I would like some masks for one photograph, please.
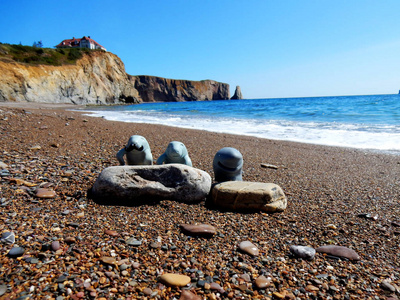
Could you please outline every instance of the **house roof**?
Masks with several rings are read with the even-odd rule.
[[[82,40],[86,40],[93,44],[105,49],[105,48],[94,40],[89,37],[91,36],[86,37],[85,35],[83,38],[77,38],[73,37],[72,39],[65,39],[55,47],[78,47],[81,41]]]

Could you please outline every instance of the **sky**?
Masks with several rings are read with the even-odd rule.
[[[120,58],[124,62],[127,73],[133,75],[151,75],[176,79],[200,80],[211,79],[229,84],[231,96],[238,84],[245,98],[271,98],[387,94],[399,93],[400,83],[400,0],[240,0],[95,0],[66,1],[42,0],[0,0],[0,43],[30,45],[41,39],[44,47],[52,48],[66,38],[89,36]]]

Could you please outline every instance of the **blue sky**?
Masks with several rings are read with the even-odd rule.
[[[0,0],[0,43],[31,45],[41,39],[45,47],[53,47],[64,39],[75,37],[90,36],[113,53],[119,56],[125,64],[127,73],[134,75],[152,75],[170,78],[195,80],[212,79],[230,84],[232,95],[236,85],[240,85],[245,98],[265,98],[377,94],[396,94],[400,87],[400,0],[331,0],[253,0],[180,0],[140,0],[88,1]]]

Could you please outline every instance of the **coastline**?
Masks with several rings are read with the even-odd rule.
[[[2,283],[10,286],[9,297],[28,292],[31,285],[35,287],[34,295],[62,295],[63,291],[50,289],[43,291],[44,286],[52,284],[65,272],[71,277],[91,280],[91,286],[100,298],[115,295],[126,298],[144,297],[146,287],[163,298],[179,297],[181,289],[164,287],[157,282],[159,272],[185,273],[185,266],[212,277],[227,291],[224,296],[198,285],[191,288],[192,292],[208,299],[243,298],[269,299],[275,293],[306,295],[310,293],[324,297],[334,294],[340,299],[347,295],[364,298],[391,294],[380,286],[386,280],[400,287],[400,274],[398,260],[399,231],[395,224],[399,224],[400,156],[351,149],[263,139],[157,125],[108,121],[97,117],[83,116],[83,112],[68,110],[77,106],[66,104],[0,103],[0,124],[2,132],[2,147],[0,161],[8,165],[10,176],[2,177],[1,197],[9,203],[1,207],[2,219],[1,232],[14,231],[18,237],[16,243],[26,249],[25,256],[34,258],[41,257],[40,245],[58,239],[64,252],[55,255],[55,251],[47,250],[45,259],[54,260],[51,264],[31,264],[23,259],[19,260],[6,257],[11,245],[1,244],[1,271],[11,279],[13,271],[22,266],[27,266],[44,277],[40,285],[35,275],[23,274],[26,285],[17,285],[15,279]],[[288,209],[282,213],[269,215],[262,213],[242,214],[207,208],[204,203],[189,205],[166,200],[157,205],[146,205],[138,207],[118,207],[97,205],[85,195],[104,167],[118,164],[115,155],[132,134],[144,135],[150,144],[154,159],[161,155],[170,141],[177,140],[186,144],[194,167],[204,170],[213,176],[212,161],[216,152],[223,147],[235,147],[244,157],[243,180],[277,183],[288,197]],[[291,258],[288,249],[291,244],[309,245],[315,248],[330,243],[353,248],[361,257],[360,263],[328,258],[318,254],[311,263]],[[212,224],[220,234],[211,240],[188,238],[180,233],[178,224],[195,222]],[[57,195],[55,199],[48,200],[34,198],[28,191],[7,178],[18,178],[35,183],[50,182]],[[250,240],[260,248],[260,256],[253,258],[237,251],[237,244],[243,240]],[[107,255],[115,253],[117,261],[125,261],[127,273],[116,267],[105,267],[96,253]],[[272,278],[273,283],[263,291],[252,286],[256,277],[263,274]],[[175,250],[150,249],[149,244],[159,236],[163,244],[176,245]],[[142,241],[141,247],[130,247],[120,241],[133,236]],[[83,291],[88,298],[92,290],[77,286],[71,289],[73,295]],[[278,169],[261,168],[262,163],[276,165]],[[116,231],[119,237],[107,235],[105,229]],[[71,235],[77,240],[71,245],[65,242]],[[240,280],[242,274],[250,274],[250,281]],[[110,279],[104,272],[113,272],[119,276]],[[86,224],[75,228],[68,226],[71,222]],[[101,273],[106,279],[106,284],[100,284]],[[232,278],[235,273],[239,276],[238,284]],[[67,209],[71,213],[59,214]]]

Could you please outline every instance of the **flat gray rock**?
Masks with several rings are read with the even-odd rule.
[[[252,182],[240,181],[227,181],[214,185],[212,192],[212,198],[215,205],[225,209],[236,210],[250,209],[251,210],[261,210],[267,212],[280,212],[285,210],[287,205],[287,199],[281,188],[277,185],[273,183]]]
[[[134,205],[141,204],[146,201],[167,199],[180,201],[188,203],[204,200],[210,192],[211,186],[211,178],[209,174],[201,170],[182,164],[168,164],[166,165],[130,166],[119,166],[109,167],[103,170],[92,187],[91,194],[93,200],[102,204],[115,205]]]

